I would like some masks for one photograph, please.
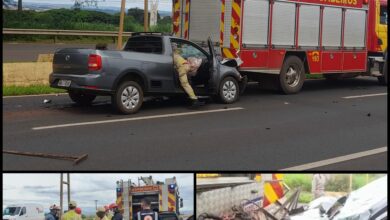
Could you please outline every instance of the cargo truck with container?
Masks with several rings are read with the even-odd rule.
[[[238,68],[242,75],[246,75],[252,81],[263,82],[268,79],[286,94],[298,93],[301,89],[307,74],[314,75],[323,75],[326,79],[333,80],[346,77],[353,77],[361,75],[377,77],[381,84],[387,85],[387,1],[383,0],[217,0],[213,1],[205,0],[173,0],[173,31],[175,35],[200,43],[209,37],[219,42],[215,45],[223,58],[234,58],[239,57],[243,62]]]

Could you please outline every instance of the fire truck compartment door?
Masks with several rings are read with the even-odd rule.
[[[310,5],[301,5],[300,9],[299,10],[299,22],[298,45],[301,46],[308,46],[315,47],[319,46],[319,41],[320,19],[320,6]]]
[[[205,42],[210,36],[214,40],[218,40],[220,33],[220,17],[221,5],[221,1],[217,0],[209,1],[211,0],[194,0],[196,1],[191,1],[190,6],[189,34],[189,39],[193,41],[200,42]]]
[[[269,10],[269,1],[265,0],[245,0],[244,3],[243,27],[243,44],[246,47],[254,47],[263,45],[267,45],[268,36]]]
[[[365,41],[366,15],[366,11],[364,10],[351,9],[347,9],[345,15],[344,46],[347,47],[361,47],[359,48],[365,47]]]
[[[322,40],[322,44],[325,48],[328,47],[340,47],[341,45],[342,13],[342,9],[340,8],[325,7],[324,9],[323,16],[323,29]]]
[[[295,41],[295,14],[296,8],[295,3],[285,2],[280,2],[276,1],[273,6],[273,10],[272,33],[272,45],[279,46],[293,46]]]

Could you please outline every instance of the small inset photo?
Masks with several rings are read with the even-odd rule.
[[[182,220],[193,219],[194,202],[194,177],[193,173],[169,174],[144,174],[120,173],[88,174],[84,173],[44,174],[33,173],[29,174],[19,173],[15,174],[3,174],[3,220]]]
[[[383,220],[387,219],[387,174],[383,173],[358,174],[302,173],[197,173],[196,178],[196,218],[200,220],[210,219],[223,220]]]

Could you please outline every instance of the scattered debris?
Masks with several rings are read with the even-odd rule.
[[[73,161],[73,164],[76,165],[86,159],[87,159],[88,155],[89,154],[85,154],[78,156],[61,155],[55,154],[40,153],[32,152],[26,152],[10,150],[3,150],[3,153],[10,154],[26,156],[38,157],[55,159],[64,160]]]
[[[368,113],[367,116],[370,117],[371,115],[371,113]]]
[[[44,99],[43,102],[44,104],[48,104],[52,102],[50,99]]]

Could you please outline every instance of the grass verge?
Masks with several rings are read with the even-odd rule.
[[[27,95],[46,94],[58,93],[62,93],[67,91],[63,89],[60,89],[52,88],[47,85],[31,85],[29,86],[3,86],[3,96],[8,96]]]

